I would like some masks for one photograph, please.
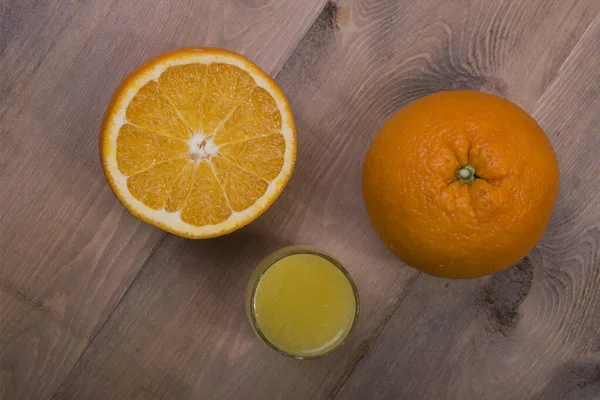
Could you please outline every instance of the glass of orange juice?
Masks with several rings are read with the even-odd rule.
[[[340,347],[355,327],[359,312],[359,298],[356,286],[349,274],[339,262],[330,255],[308,246],[291,246],[279,250],[271,254],[257,265],[248,283],[246,298],[246,307],[248,316],[255,332],[269,346],[282,354],[302,360],[318,358],[328,354]]]

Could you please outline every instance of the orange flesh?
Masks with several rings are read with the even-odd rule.
[[[270,182],[278,176],[284,163],[285,141],[281,134],[282,118],[274,100],[266,90],[258,86],[249,74],[236,66],[220,63],[206,65],[196,63],[171,67],[162,73],[157,81],[150,81],[139,90],[127,107],[126,122],[119,130],[116,155],[119,171],[127,177],[127,186],[132,196],[152,209],[179,212],[181,220],[196,226],[217,224],[226,220],[235,212],[244,211],[266,192]]]

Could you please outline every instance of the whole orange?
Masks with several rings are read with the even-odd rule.
[[[363,194],[367,210],[374,227],[387,247],[406,263],[432,275],[449,278],[472,278],[484,276],[510,267],[530,251],[543,234],[555,204],[559,186],[559,169],[550,141],[534,119],[516,105],[500,97],[475,91],[450,91],[429,95],[406,105],[385,122],[374,139],[364,162],[363,177]]]

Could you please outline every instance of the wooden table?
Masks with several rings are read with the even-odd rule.
[[[283,0],[89,0],[2,0],[1,207],[1,399],[502,399],[600,399],[600,0],[351,0],[338,2]],[[299,150],[297,167],[291,182],[275,205],[254,224],[224,238],[202,241],[185,240],[146,225],[127,213],[112,195],[98,163],[98,132],[104,110],[121,77],[144,60],[169,49],[193,45],[225,47],[245,54],[276,78],[289,98],[297,123]],[[547,132],[557,153],[562,175],[560,196],[548,230],[537,247],[514,268],[491,277],[468,281],[452,281],[429,277],[399,262],[382,245],[368,222],[360,191],[361,164],[369,142],[384,119],[407,102],[438,90],[472,88],[505,96],[531,113]],[[323,359],[303,363],[280,356],[261,343],[253,334],[244,314],[244,286],[254,264],[270,251],[288,244],[311,244],[337,255],[356,279],[362,298],[362,312],[357,331],[341,350]]]

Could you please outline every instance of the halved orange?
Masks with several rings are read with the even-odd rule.
[[[100,136],[100,154],[105,173],[115,195],[131,213],[146,222],[172,233],[189,238],[209,238],[229,233],[251,222],[264,212],[278,197],[292,174],[296,157],[296,136],[293,118],[288,102],[278,85],[262,70],[243,56],[227,50],[207,48],[185,48],[158,56],[132,72],[121,84],[108,108]]]

